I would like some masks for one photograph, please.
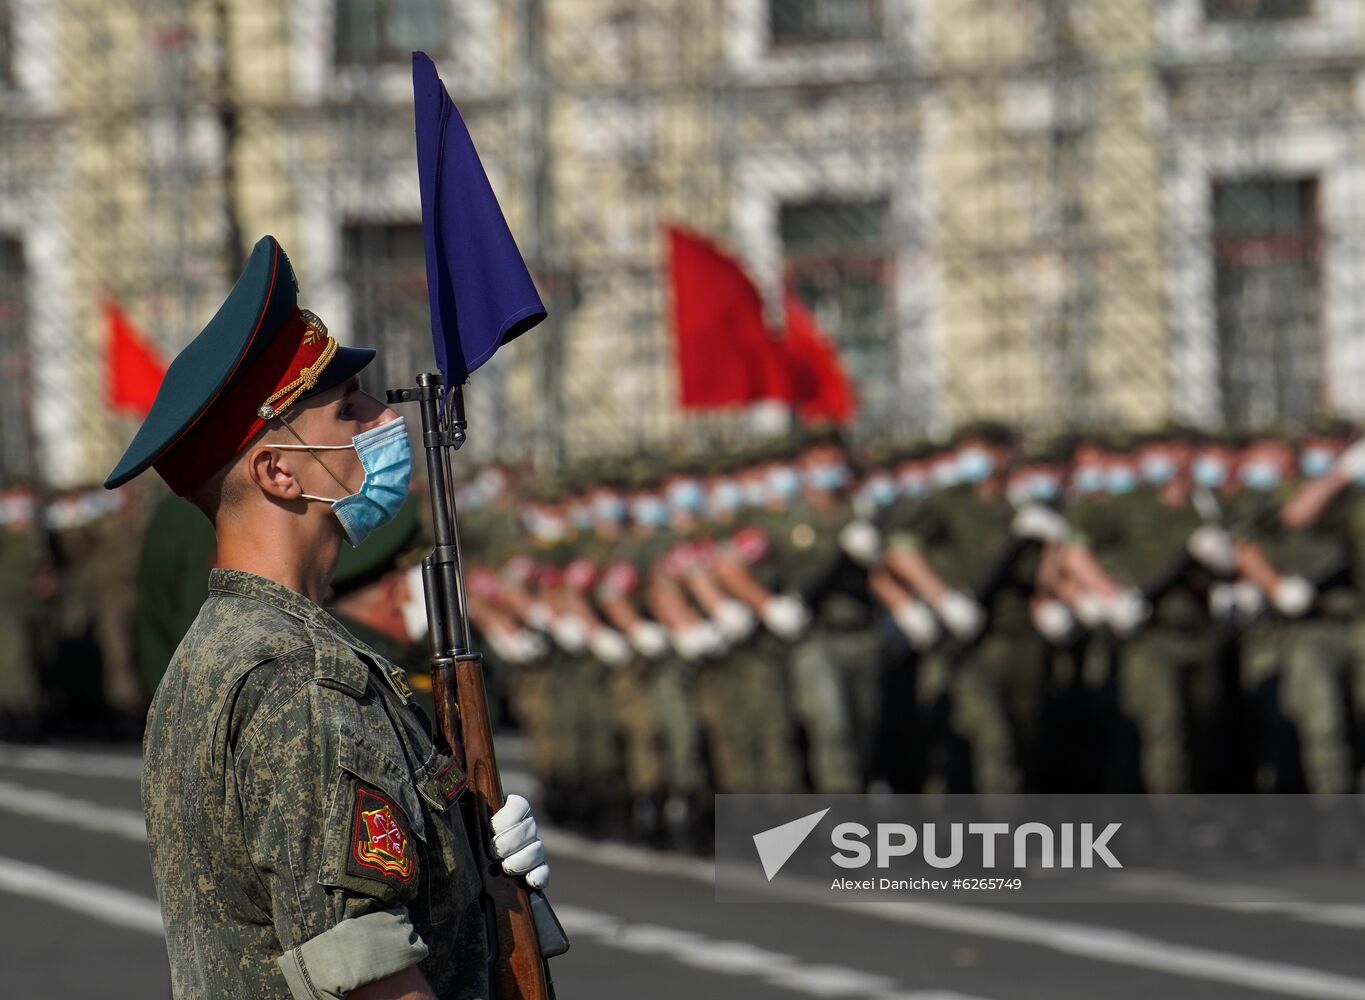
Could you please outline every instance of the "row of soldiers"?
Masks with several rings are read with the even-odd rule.
[[[1360,613],[1365,549],[1365,444],[1352,444],[1351,428],[1325,422],[1293,441],[1271,434],[1218,439],[1176,430],[1129,440],[1085,440],[1025,451],[1007,429],[984,425],[965,429],[950,444],[853,455],[834,434],[814,434],[798,444],[712,462],[588,470],[578,482],[522,484],[504,467],[487,468],[460,491],[472,619],[529,738],[532,765],[554,819],[589,829],[680,843],[705,837],[714,792],[854,792],[873,787],[905,791],[1345,791],[1355,786],[1365,706],[1365,617]]]

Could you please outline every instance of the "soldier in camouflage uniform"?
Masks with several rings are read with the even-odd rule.
[[[407,488],[412,456],[396,415],[360,389],[357,374],[374,352],[339,347],[316,317],[298,310],[289,261],[272,237],[259,242],[225,304],[169,369],[156,403],[106,486],[118,487],[150,467],[212,519],[220,546],[207,600],[169,665],[151,708],[145,742],[143,795],[152,868],[166,926],[173,995],[178,998],[380,996],[487,998],[488,943],[477,871],[459,801],[465,780],[456,762],[438,749],[414,708],[405,674],[320,607],[343,542],[357,545],[395,514]],[[525,801],[511,800],[492,817],[494,857],[535,885],[549,876]]]

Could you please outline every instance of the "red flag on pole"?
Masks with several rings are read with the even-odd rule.
[[[108,299],[103,306],[106,334],[106,378],[107,402],[111,409],[143,418],[151,408],[165,372],[165,364],[156,350],[132,324],[116,301]]]
[[[847,424],[853,420],[857,407],[855,389],[842,367],[836,347],[818,325],[814,317],[796,295],[789,293],[785,297],[786,333],[785,345],[791,359],[796,406],[800,417],[808,423],[827,420],[837,424]]]
[[[790,401],[794,398],[789,361],[779,341],[770,334],[764,321],[762,297],[739,263],[704,238],[675,227],[668,227],[669,259],[673,296],[673,316],[680,381],[680,403],[685,410],[741,406],[762,400]]]

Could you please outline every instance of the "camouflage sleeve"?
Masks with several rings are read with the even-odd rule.
[[[359,701],[348,692],[313,682],[304,685],[250,731],[236,757],[236,775],[242,812],[243,838],[253,867],[268,896],[282,955],[277,959],[294,997],[304,1000],[337,997],[419,963],[428,953],[405,908],[418,888],[418,841],[423,835],[423,814],[388,720],[379,706]]]

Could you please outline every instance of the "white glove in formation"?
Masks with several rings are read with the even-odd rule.
[[[1131,635],[1151,614],[1150,605],[1136,589],[1129,589],[1108,600],[1106,608],[1105,619],[1115,634],[1120,637]]]
[[[1300,617],[1308,611],[1316,598],[1316,589],[1310,581],[1298,576],[1289,576],[1280,580],[1270,596],[1271,603],[1279,613],[1287,617],[1295,618]]]
[[[940,635],[939,625],[930,608],[922,602],[915,600],[910,600],[896,607],[891,615],[895,623],[907,638],[912,648],[921,651],[931,648]]]
[[[809,611],[799,599],[784,595],[772,597],[764,606],[761,615],[764,625],[777,637],[789,642],[799,638],[811,622]]]
[[[981,631],[985,623],[985,614],[983,608],[972,598],[958,591],[948,591],[935,604],[934,609],[948,631],[961,641],[969,641],[975,638]]]
[[[1243,617],[1253,618],[1261,613],[1265,606],[1265,595],[1257,585],[1248,580],[1242,579],[1232,585],[1233,602],[1236,609]]]
[[[1039,504],[1028,504],[1018,510],[1011,523],[1011,530],[1015,537],[1047,543],[1059,543],[1067,540],[1071,534],[1071,529],[1065,518],[1055,511]]]
[[[581,619],[573,615],[563,615],[554,618],[550,624],[549,631],[556,644],[567,653],[574,655],[581,653],[587,646],[588,632],[586,625]]]
[[[550,607],[542,602],[535,602],[529,608],[526,616],[527,624],[543,632],[549,632],[555,617]]]
[[[1049,642],[1058,645],[1067,641],[1073,636],[1076,626],[1076,620],[1070,610],[1063,602],[1053,599],[1046,599],[1035,603],[1030,608],[1030,616],[1039,633]]]
[[[714,625],[730,644],[744,641],[754,632],[757,623],[754,614],[747,606],[737,600],[725,600],[717,607],[712,619]]]
[[[1350,446],[1339,455],[1334,466],[1335,470],[1348,479],[1357,480],[1365,476],[1365,437]]]
[[[588,639],[588,647],[593,656],[609,666],[622,666],[631,659],[631,646],[621,633],[608,627],[597,627]]]
[[[1203,525],[1192,533],[1187,543],[1188,552],[1196,561],[1213,572],[1226,575],[1232,572],[1236,567],[1236,549],[1233,537],[1225,530],[1214,525]]]
[[[549,880],[550,870],[545,860],[544,846],[538,835],[538,829],[527,799],[517,794],[507,795],[504,805],[491,816],[493,853],[500,860],[504,873],[514,876],[524,876],[527,885],[535,889],[543,889]]]
[[[537,634],[523,628],[505,632],[489,632],[488,642],[497,656],[506,662],[514,664],[522,664],[532,662],[544,656],[547,651],[546,642]]]
[[[726,642],[717,629],[708,622],[701,622],[694,625],[670,632],[669,637],[676,652],[686,661],[693,662],[718,654],[726,648]]]
[[[853,520],[840,531],[838,540],[842,551],[858,565],[864,568],[871,568],[878,562],[881,552],[881,534],[874,525],[864,520]]]
[[[631,644],[640,655],[648,659],[657,659],[665,653],[668,647],[668,635],[665,629],[656,623],[649,621],[642,621],[631,628],[628,637]]]

